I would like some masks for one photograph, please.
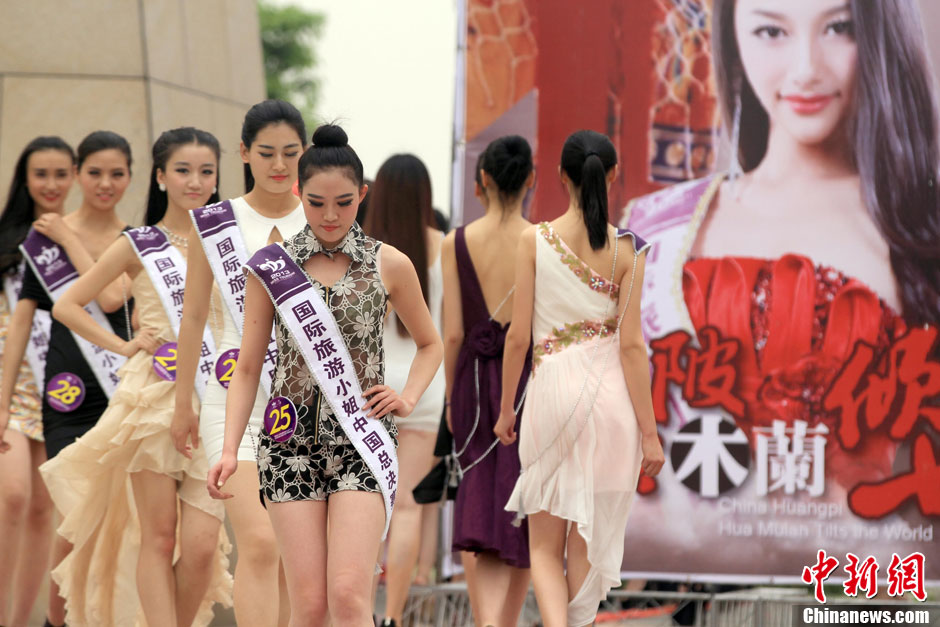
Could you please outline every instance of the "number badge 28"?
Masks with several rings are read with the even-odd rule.
[[[75,374],[68,372],[62,372],[52,377],[46,387],[46,396],[48,404],[57,411],[67,413],[75,410],[82,404],[85,394],[85,387],[81,379]]]
[[[175,381],[177,364],[177,357],[178,351],[176,342],[168,342],[159,347],[154,353],[153,358],[153,369],[160,377],[168,381]]]
[[[296,428],[297,420],[297,413],[293,404],[287,397],[277,396],[270,399],[265,410],[264,428],[268,435],[277,442],[285,442],[292,436]]]

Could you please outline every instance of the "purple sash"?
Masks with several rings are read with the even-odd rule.
[[[177,338],[183,311],[184,289],[184,282],[186,274],[186,262],[182,255],[169,241],[165,234],[158,227],[144,226],[124,232],[138,256],[159,297],[174,333]],[[202,346],[195,384],[196,391],[201,400],[204,394],[208,377],[214,366],[215,345],[208,325],[204,330]]]
[[[230,200],[197,209],[190,214],[203,246],[206,256],[227,308],[240,333],[244,326],[245,275],[242,268],[249,258],[246,245]],[[277,347],[275,339],[272,333],[261,375],[262,388],[270,393],[276,363]]]
[[[367,418],[362,408],[365,402],[352,359],[342,334],[329,308],[303,271],[279,244],[272,244],[258,251],[246,264],[246,269],[261,281],[300,350],[310,371],[315,378],[321,394],[329,404],[342,428],[380,485],[386,508],[386,520],[383,539],[387,533],[395,498],[398,468],[396,449],[391,437],[381,421]]]
[[[51,316],[49,312],[37,309],[34,314],[30,334],[30,339],[26,349],[26,359],[32,373],[38,389],[43,391],[45,363],[50,339],[51,327]],[[20,264],[15,274],[4,276],[3,286],[11,315],[15,310],[21,289],[25,271],[25,261]]]
[[[34,230],[30,231],[20,248],[51,301],[56,302],[68,288],[79,276],[64,250],[56,243]],[[109,398],[113,395],[120,380],[117,372],[127,359],[123,356],[106,350],[93,344],[76,333],[71,332],[82,354],[95,376],[101,388]],[[110,324],[98,304],[93,300],[84,308],[98,324],[106,328],[110,328]]]

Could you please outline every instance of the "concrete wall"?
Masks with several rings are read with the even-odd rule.
[[[134,159],[132,183],[118,209],[128,223],[138,224],[143,212],[150,167],[150,147],[161,131],[189,124],[213,132],[223,145],[221,196],[236,196],[244,190],[238,147],[242,119],[246,110],[264,97],[264,80],[255,0],[5,0],[0,3],[0,196],[5,199],[16,158],[26,143],[39,134],[58,134],[75,146],[91,131],[105,129],[120,133],[131,143]],[[67,210],[75,209],[82,199],[76,185],[67,202]]]

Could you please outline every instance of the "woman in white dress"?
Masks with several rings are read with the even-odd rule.
[[[440,368],[408,418],[395,418],[399,433],[399,489],[387,544],[386,603],[384,625],[400,625],[414,571],[421,549],[423,533],[436,536],[438,505],[418,505],[411,492],[434,464],[433,448],[444,405],[444,371]],[[426,166],[415,155],[401,154],[390,157],[380,168],[373,185],[364,230],[367,235],[391,245],[407,255],[415,267],[424,296],[436,328],[440,334],[443,290],[440,250],[444,234],[434,227],[431,182]],[[386,318],[384,340],[386,386],[399,391],[404,388],[417,348],[393,310]]]
[[[292,236],[306,225],[302,205],[291,189],[297,178],[297,163],[307,142],[304,121],[295,107],[283,101],[267,100],[253,106],[246,114],[242,129],[240,153],[245,166],[246,195],[229,200],[249,257],[267,244]],[[228,482],[229,491],[244,498],[225,500],[226,512],[231,522],[238,550],[234,589],[235,616],[240,625],[285,625],[290,611],[273,528],[259,498],[255,447],[269,390],[259,388],[249,425],[238,449],[238,464],[251,467]],[[240,346],[242,334],[227,307],[210,307],[210,295],[215,279],[196,228],[190,234],[183,316],[180,329],[175,416],[171,430],[176,448],[188,456],[192,449],[203,444],[210,468],[221,459],[225,417],[226,390],[215,373],[211,373],[198,417],[192,405],[192,395],[203,329],[210,315],[222,319],[223,335],[217,347],[218,357]],[[240,268],[234,276],[243,277]],[[229,285],[218,285],[225,291]],[[244,298],[243,281],[240,290]]]
[[[640,296],[647,245],[631,231],[620,231],[608,224],[607,189],[617,174],[617,156],[610,139],[593,131],[579,131],[568,138],[562,150],[560,176],[570,195],[569,209],[558,219],[526,229],[519,241],[513,318],[505,343],[501,413],[494,431],[504,444],[515,442],[515,389],[529,343],[533,342],[533,370],[520,427],[521,474],[505,509],[528,517],[532,578],[544,626],[585,626],[593,622],[599,604],[613,585],[619,585],[626,523],[641,468],[653,477],[665,463],[652,408],[647,350],[640,328]]]

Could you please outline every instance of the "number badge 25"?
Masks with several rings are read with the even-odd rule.
[[[287,397],[277,396],[270,399],[265,409],[264,428],[268,435],[277,442],[285,442],[293,435],[297,424],[297,413],[293,404]]]

